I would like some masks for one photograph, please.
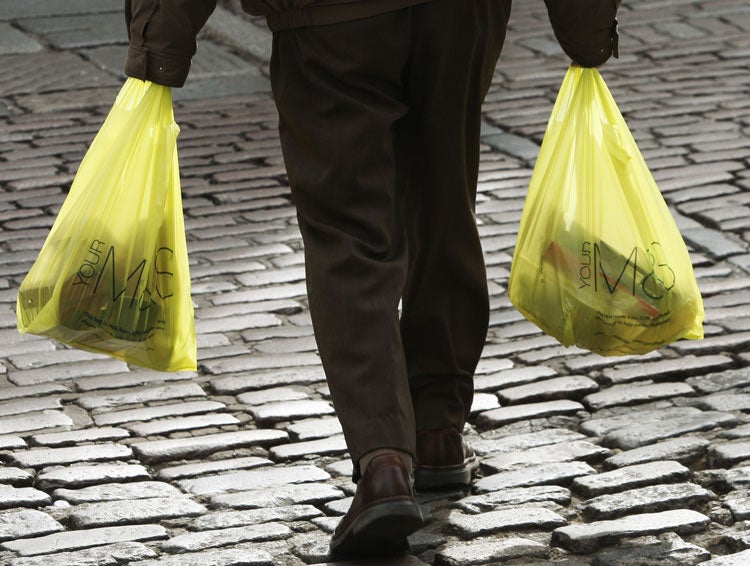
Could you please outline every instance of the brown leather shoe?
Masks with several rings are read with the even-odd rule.
[[[416,489],[422,491],[436,490],[470,485],[473,472],[479,467],[479,460],[460,433],[452,427],[441,429],[432,429],[417,431],[416,442],[416,461],[414,475]]]
[[[414,496],[410,474],[400,457],[390,453],[377,456],[370,462],[359,481],[352,505],[335,530],[330,543],[330,556],[335,559],[344,558],[361,558],[391,554],[403,551],[408,548],[407,537],[422,526],[423,520],[422,514]]]

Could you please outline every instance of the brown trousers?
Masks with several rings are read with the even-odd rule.
[[[486,338],[489,313],[486,273],[474,215],[482,102],[490,84],[505,35],[511,0],[434,0],[421,5],[347,23],[276,32],[270,74],[280,121],[280,138],[304,245],[309,305],[317,343],[335,407],[355,466],[362,455],[377,448],[394,448],[415,454],[415,430],[453,426],[461,431],[473,399],[473,375]]]

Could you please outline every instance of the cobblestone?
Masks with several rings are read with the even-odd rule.
[[[649,537],[644,537],[633,539],[624,544],[619,548],[604,551],[595,555],[592,561],[592,566],[677,566],[694,565],[705,562],[710,559],[711,553],[699,546],[686,542],[679,536],[671,533],[667,533],[659,538]]]
[[[502,531],[535,528],[546,530],[568,524],[565,519],[551,510],[541,507],[528,506],[523,508],[506,509],[471,515],[455,513],[450,516],[447,522],[447,527],[454,530],[461,536],[465,538],[484,536]]]
[[[661,484],[626,490],[615,494],[601,495],[585,501],[582,508],[583,516],[590,520],[598,520],[615,518],[624,515],[661,511],[674,508],[692,507],[706,502],[715,497],[712,493],[701,487],[691,483],[679,483],[675,484]]]
[[[164,482],[148,481],[139,481],[130,483],[117,483],[103,484],[77,489],[58,488],[53,492],[54,498],[64,500],[74,504],[88,503],[106,501],[118,501],[138,499],[178,497],[183,495],[179,490],[170,484]]]
[[[206,508],[188,498],[182,497],[155,497],[142,499],[134,499],[122,501],[107,501],[77,505],[68,518],[72,527],[80,529],[137,523],[149,523],[167,519],[197,516],[206,512]]]
[[[52,553],[93,547],[113,543],[129,541],[145,541],[162,539],[167,537],[166,529],[159,525],[134,525],[130,526],[108,527],[76,531],[67,531],[34,538],[20,539],[2,544],[3,548],[14,551],[21,556],[47,555]]]
[[[500,540],[494,539],[479,539],[469,542],[455,543],[449,544],[439,550],[437,557],[441,564],[448,566],[466,566],[504,561],[520,558],[545,558],[548,554],[548,550],[545,545],[535,541],[518,537],[510,537]]]
[[[90,566],[118,566],[129,561],[133,562],[156,557],[157,553],[141,543],[135,542],[120,542],[72,552],[58,552],[53,555],[56,564],[63,565]],[[11,562],[11,566],[49,566],[50,555],[22,558],[15,559]]]
[[[35,510],[24,509],[0,514],[0,541],[5,541],[45,535],[64,530],[63,526],[49,515],[43,512]]]
[[[135,454],[145,462],[156,462],[199,457],[224,450],[250,446],[266,446],[278,443],[288,439],[286,432],[267,429],[260,429],[209,435],[187,438],[142,442],[131,445]]]
[[[14,452],[9,455],[11,462],[21,467],[43,467],[75,463],[126,459],[132,456],[132,451],[129,447],[112,443],[87,445],[60,448],[38,449],[25,452]]]
[[[572,489],[586,497],[595,497],[599,495],[621,491],[646,485],[667,482],[672,482],[687,479],[689,472],[687,468],[676,462],[668,461],[658,461],[624,467],[590,476],[577,478],[573,481]]]
[[[614,520],[564,526],[557,529],[553,532],[553,540],[575,553],[589,553],[604,545],[613,543],[622,537],[633,536],[640,536],[665,532],[673,532],[680,534],[697,532],[706,528],[710,522],[709,518],[695,511],[689,510],[671,510],[658,513],[651,513],[632,515]]]
[[[681,437],[652,444],[647,446],[624,451],[608,458],[604,462],[604,468],[617,468],[661,460],[669,460],[676,461],[684,465],[692,464],[704,455],[710,444],[708,440],[692,437]]]
[[[118,463],[114,464],[82,465],[73,465],[66,467],[45,468],[37,475],[36,483],[41,489],[66,488],[77,488],[97,484],[124,481],[122,482],[145,480],[151,479],[149,473],[143,466],[135,464]]]

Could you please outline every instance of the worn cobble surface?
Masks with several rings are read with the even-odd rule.
[[[168,374],[149,371],[15,331],[16,289],[38,253],[86,149],[120,88],[126,41],[121,0],[0,0],[0,509],[0,565],[296,565],[326,563],[327,540],[352,498],[351,467],[317,354],[305,298],[302,248],[284,170],[267,75],[271,36],[260,21],[242,15],[235,0],[222,2],[203,32],[188,85],[174,93],[199,352],[199,371]],[[408,556],[372,564],[460,566],[503,563],[564,566],[741,565],[750,563],[750,8],[744,0],[632,0],[621,7],[621,57],[601,70],[685,236],[706,306],[706,340],[679,342],[643,357],[606,358],[557,344],[515,311],[505,293],[520,214],[537,151],[567,62],[552,36],[542,0],[515,4],[504,52],[485,106],[477,214],[485,251],[492,304],[490,335],[478,370],[476,403],[466,432],[484,461],[472,492],[419,494],[429,524],[412,537]]]

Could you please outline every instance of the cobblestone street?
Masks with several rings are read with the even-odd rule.
[[[127,39],[121,0],[0,0],[0,564],[12,566],[302,565],[326,563],[330,535],[352,500],[351,466],[316,350],[305,294],[302,246],[286,180],[268,77],[270,35],[263,22],[242,14],[234,0],[221,3],[203,31],[188,84],[174,93],[199,359],[198,372],[158,373],[16,331],[17,288],[36,257],[85,153],[121,86]],[[483,461],[472,491],[418,495],[429,524],[412,537],[408,556],[366,564],[466,566],[492,564],[580,566],[742,566],[750,564],[750,5],[744,0],[630,0],[620,8],[620,59],[608,62],[601,71],[676,218],[690,252],[706,307],[705,340],[679,342],[642,357],[606,358],[559,344],[525,319],[508,301],[506,289],[519,220],[534,162],[555,97],[569,62],[553,37],[543,0],[516,1],[504,50],[485,104],[477,212],[488,269],[492,308],[489,337],[477,372],[474,411],[466,432]]]

